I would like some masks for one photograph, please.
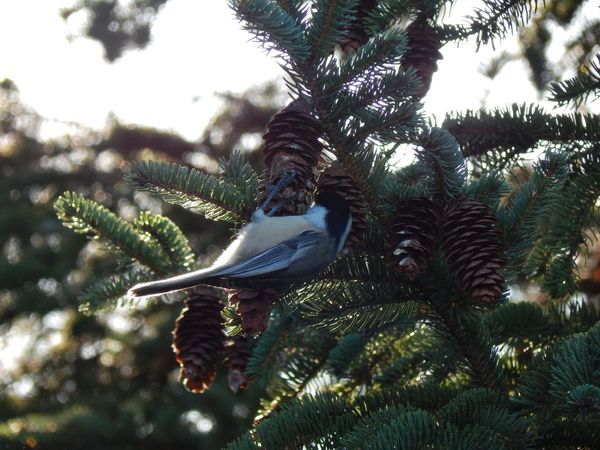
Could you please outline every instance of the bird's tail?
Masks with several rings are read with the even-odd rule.
[[[136,284],[128,290],[128,296],[133,297],[141,297],[154,296],[190,288],[203,284],[209,284],[217,279],[213,278],[222,271],[212,268],[208,268],[160,280]]]

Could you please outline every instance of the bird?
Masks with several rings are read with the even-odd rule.
[[[273,216],[289,199],[280,199],[267,215],[264,210],[271,200],[291,182],[295,174],[292,170],[284,176],[277,185],[271,187],[268,197],[252,215],[249,223],[244,226],[233,241],[210,267],[160,280],[147,282],[134,285],[128,292],[128,297],[149,297],[187,289],[200,285],[206,285],[224,288],[248,288],[252,289],[275,288],[284,288],[293,284],[311,280],[329,265],[341,252],[351,229],[352,219],[349,204],[341,195],[329,191],[317,192],[312,205],[304,214],[291,216]]]

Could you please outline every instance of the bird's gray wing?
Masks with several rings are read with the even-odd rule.
[[[229,285],[224,280],[230,279],[237,280],[249,280],[246,287],[257,287],[280,284],[283,280],[277,276],[291,273],[287,270],[293,265],[293,274],[296,278],[313,276],[336,255],[331,250],[333,241],[326,233],[309,230],[282,242],[269,249],[262,252],[249,259],[223,267],[212,267],[160,280],[135,285],[128,291],[128,295],[136,297],[152,296],[189,288],[202,284],[221,286]],[[231,283],[231,287],[235,287],[235,283]],[[218,284],[211,284],[218,280]]]
[[[326,233],[310,230],[308,230],[294,237],[284,241],[258,254],[251,258],[229,266],[213,274],[212,276],[238,278],[253,277],[268,274],[287,269],[293,260],[300,257],[311,257],[311,254],[304,254],[312,249],[317,249],[324,243],[331,240]]]

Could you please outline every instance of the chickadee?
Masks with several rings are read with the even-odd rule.
[[[199,285],[208,285],[230,288],[263,288],[284,287],[294,283],[312,279],[337,257],[343,248],[351,228],[352,220],[348,203],[341,196],[331,192],[322,192],[317,194],[313,204],[305,214],[296,216],[271,217],[282,205],[282,201],[266,215],[263,210],[273,197],[291,181],[293,174],[279,183],[260,208],[253,213],[251,222],[242,228],[237,237],[214,263],[211,267],[161,280],[138,284],[132,287],[128,292],[129,296],[138,297],[152,296],[190,288]]]

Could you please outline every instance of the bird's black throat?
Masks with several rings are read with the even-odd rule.
[[[315,204],[326,208],[328,212],[325,218],[328,233],[338,241],[343,235],[348,225],[348,221],[350,217],[350,209],[346,200],[341,196],[332,192],[326,192],[319,192],[315,198]]]

